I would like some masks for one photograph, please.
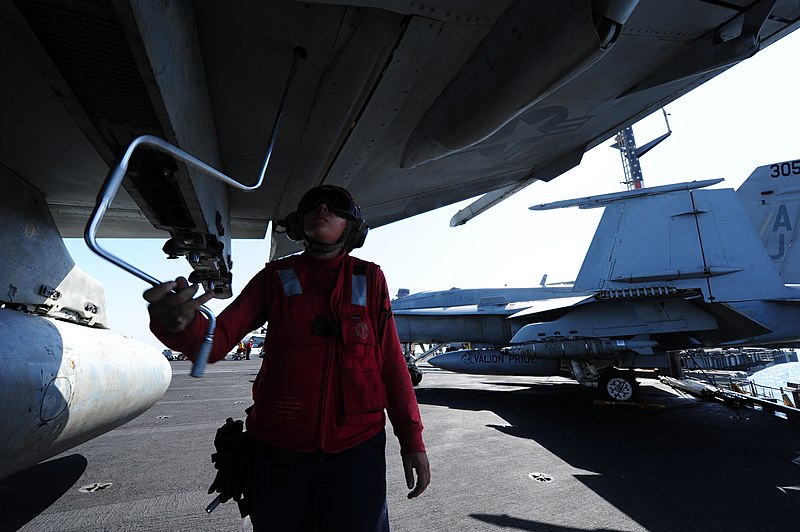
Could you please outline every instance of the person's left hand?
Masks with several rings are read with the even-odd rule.
[[[426,452],[409,452],[401,454],[407,487],[413,490],[406,496],[410,499],[414,498],[423,493],[429,484],[430,480],[430,467]],[[414,471],[416,471],[416,486],[414,480]]]

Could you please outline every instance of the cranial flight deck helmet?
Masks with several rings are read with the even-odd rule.
[[[304,240],[309,248],[315,251],[327,252],[342,248],[348,251],[363,246],[369,229],[359,207],[355,202],[351,194],[344,188],[332,185],[322,185],[308,190],[300,200],[296,210],[288,214],[286,218],[286,234],[288,238],[294,241]],[[311,240],[305,233],[303,225],[303,218],[305,214],[314,210],[323,202],[331,212],[348,221],[340,239],[335,244],[325,244]]]

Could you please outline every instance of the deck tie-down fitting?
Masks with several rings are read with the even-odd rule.
[[[84,231],[84,239],[90,249],[98,255],[133,275],[154,286],[162,284],[162,282],[125,261],[100,246],[96,239],[97,231],[104,215],[111,204],[123,180],[134,152],[139,147],[150,148],[163,152],[197,170],[243,191],[254,191],[262,185],[276,139],[289,89],[294,78],[299,60],[306,58],[307,52],[301,47],[294,47],[294,57],[275,120],[269,144],[264,159],[260,176],[255,184],[246,186],[177,147],[158,137],[147,135],[137,137],[129,145],[117,165],[110,169],[98,195],[94,209]],[[204,305],[198,309],[209,319],[208,327],[192,366],[191,377],[202,377],[211,351],[216,324],[214,312]]]

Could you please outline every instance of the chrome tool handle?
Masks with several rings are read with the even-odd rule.
[[[216,325],[216,316],[211,312],[205,313],[206,307],[202,305],[200,308],[201,312],[204,312],[209,320],[209,324],[206,333],[195,357],[190,375],[197,378],[202,377],[213,345],[213,336]]]
[[[154,286],[162,284],[158,279],[137,268],[101,247],[96,240],[96,234],[103,217],[110,206],[123,180],[135,150],[140,147],[148,147],[168,154],[187,165],[243,191],[253,191],[262,185],[275,143],[289,89],[295,75],[299,60],[306,58],[306,51],[300,47],[293,49],[294,57],[288,78],[281,99],[259,178],[253,185],[244,185],[188,153],[160,138],[149,135],[139,136],[132,141],[115,167],[111,168],[99,192],[94,209],[84,231],[84,239],[90,249],[103,258],[135,276]],[[209,322],[207,330],[198,352],[195,357],[191,373],[192,377],[202,377],[213,343],[213,337],[216,326],[215,314],[207,306],[202,306],[198,309],[207,317]]]

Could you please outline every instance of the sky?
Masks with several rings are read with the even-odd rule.
[[[365,245],[352,254],[382,266],[393,297],[401,287],[412,291],[460,288],[537,286],[546,273],[548,283],[575,280],[603,210],[570,208],[548,211],[531,211],[527,207],[547,202],[625,190],[621,159],[610,138],[585,154],[580,165],[548,183],[537,182],[464,225],[451,229],[449,219],[472,199],[370,231]],[[673,135],[640,159],[645,187],[704,179],[725,178],[717,187],[737,188],[758,166],[800,158],[800,31],[796,31],[665,107]],[[163,345],[149,332],[146,305],[140,294],[150,286],[93,254],[81,239],[64,240],[77,265],[104,284],[111,329],[163,349]],[[161,249],[167,236],[163,239],[99,239],[101,246],[161,281],[188,274],[191,269],[183,259],[168,261]],[[265,264],[269,250],[267,241],[235,240],[232,244],[234,267],[234,296]],[[637,145],[641,146],[668,130],[660,110],[634,125]],[[218,314],[230,300],[208,304]]]

